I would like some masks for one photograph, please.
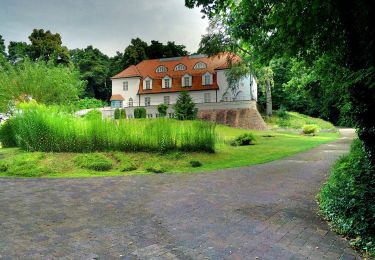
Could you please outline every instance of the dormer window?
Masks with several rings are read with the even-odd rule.
[[[147,90],[151,90],[152,88],[152,78],[148,77],[146,77],[143,81],[143,89]]]
[[[207,68],[207,65],[203,62],[199,62],[194,65],[194,69],[203,69]]]
[[[172,80],[169,76],[165,76],[162,80],[162,88],[171,88],[172,86]]]
[[[192,76],[188,74],[185,74],[182,78],[182,79],[181,83],[182,87],[191,87],[192,85]]]
[[[202,85],[212,85],[213,83],[213,77],[211,73],[207,72],[206,73],[202,75]]]
[[[186,66],[183,64],[179,64],[175,66],[175,71],[182,71],[186,70]]]
[[[160,73],[165,72],[167,72],[167,68],[164,66],[159,66],[156,68],[156,72]]]

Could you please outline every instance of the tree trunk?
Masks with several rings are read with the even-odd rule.
[[[271,89],[271,85],[269,80],[266,80],[265,85],[266,83],[266,115],[268,116],[272,116],[272,100]]]

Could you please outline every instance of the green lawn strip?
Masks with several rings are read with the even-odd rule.
[[[199,172],[246,166],[263,163],[286,157],[312,148],[324,143],[336,140],[339,136],[339,132],[322,132],[315,136],[305,136],[295,132],[255,131],[218,126],[216,130],[221,139],[216,148],[216,153],[189,152],[170,152],[166,154],[138,152],[112,152],[90,153],[54,153],[26,152],[16,148],[0,149],[0,165],[6,165],[7,171],[0,171],[0,176],[57,178],[70,177],[118,176],[148,174],[155,174],[154,170],[169,173]],[[99,156],[101,160],[113,162],[111,169],[103,171],[92,170],[82,166],[77,157],[84,161],[90,160],[91,156]],[[256,144],[248,146],[232,146],[228,143],[237,136],[247,132],[252,132],[256,137]],[[203,165],[199,167],[192,167],[190,161],[199,161]]]

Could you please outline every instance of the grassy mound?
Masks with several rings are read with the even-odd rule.
[[[283,128],[302,129],[304,125],[317,125],[320,129],[325,130],[335,130],[335,128],[333,124],[322,119],[312,117],[295,112],[285,112],[281,114],[276,112],[274,112],[272,117],[270,118],[266,118],[266,122],[268,126],[272,129],[279,128]]]

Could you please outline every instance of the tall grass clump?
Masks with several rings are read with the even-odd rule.
[[[195,121],[181,122],[176,120],[163,118],[150,120],[146,119],[128,120],[103,120],[100,118],[90,118],[90,119],[74,117],[73,115],[61,112],[57,110],[40,106],[36,108],[25,109],[10,120],[11,122],[11,129],[6,131],[12,134],[17,145],[23,149],[29,151],[60,152],[82,152],[105,151],[127,151],[164,152],[176,150],[187,151],[197,151],[214,152],[216,137],[214,125],[207,122]]]

